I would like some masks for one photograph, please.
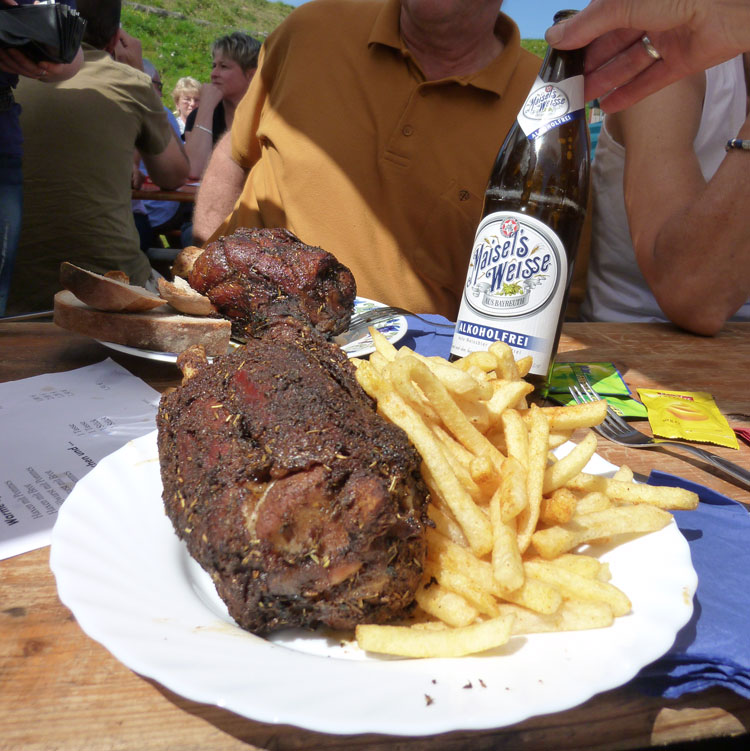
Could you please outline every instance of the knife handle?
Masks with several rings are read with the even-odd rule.
[[[678,447],[704,460],[717,469],[731,476],[750,487],[750,472],[743,468],[717,455],[713,454],[698,447],[687,444],[679,444],[670,442],[669,446]]]

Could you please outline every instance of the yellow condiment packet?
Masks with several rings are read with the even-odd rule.
[[[736,436],[709,393],[659,390],[654,389],[638,388],[638,392],[648,411],[648,419],[654,434],[660,437],[710,443],[736,449],[740,449]]]

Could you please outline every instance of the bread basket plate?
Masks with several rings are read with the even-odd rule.
[[[168,363],[176,363],[178,353],[161,352],[124,345],[97,339],[100,344],[115,351],[141,358]],[[389,342],[395,343],[404,337],[408,329],[408,325],[405,317],[401,315],[396,315],[385,320],[374,323],[374,327],[385,336]],[[375,347],[368,332],[362,336],[341,346],[342,350],[351,358],[356,357],[362,357],[373,352]],[[385,304],[365,298],[356,297],[353,315],[380,307],[385,307]],[[239,343],[232,341],[229,348],[238,347]]]
[[[690,619],[697,581],[687,543],[674,522],[658,532],[638,537],[616,547],[589,550],[610,564],[613,582],[631,598],[633,610],[607,629],[514,637],[501,649],[465,658],[413,660],[376,656],[362,652],[348,635],[287,630],[265,640],[238,628],[217,596],[208,575],[191,559],[163,510],[155,431],[105,458],[77,484],[61,508],[53,531],[50,563],[62,602],[71,609],[82,629],[131,669],[194,701],[216,705],[258,722],[289,724],[315,731],[338,734],[373,733],[413,736],[507,726],[534,716],[565,710],[624,683],[670,648],[679,629]],[[611,475],[616,468],[595,455],[586,471]]]

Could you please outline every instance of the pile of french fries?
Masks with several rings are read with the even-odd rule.
[[[658,530],[671,523],[670,509],[694,509],[699,497],[682,489],[636,484],[628,467],[622,467],[612,479],[582,472],[597,447],[596,435],[590,429],[568,454],[557,461],[552,450],[569,440],[574,431],[599,425],[606,413],[606,401],[560,407],[540,407],[527,401],[534,387],[524,380],[531,358],[516,361],[509,346],[498,342],[453,363],[439,357],[424,357],[405,347],[397,350],[375,329],[369,330],[376,348],[368,360],[355,360],[357,381],[377,402],[378,412],[405,431],[423,459],[422,475],[430,491],[429,517],[434,525],[427,532],[428,553],[413,620],[405,625],[359,625],[356,630],[357,645],[368,651],[411,657],[461,656],[499,647],[516,634],[602,628],[632,609],[627,595],[612,584],[607,564],[581,550],[582,546]]]

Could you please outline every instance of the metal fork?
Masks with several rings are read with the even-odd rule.
[[[632,427],[608,406],[606,416],[603,422],[594,428],[603,437],[617,444],[634,448],[656,448],[662,446],[669,446],[681,449],[707,462],[717,469],[729,475],[744,484],[750,487],[750,472],[743,468],[719,456],[692,445],[668,440],[655,439],[644,434]],[[571,394],[577,403],[584,403],[602,399],[591,387],[587,382],[579,380],[578,385],[573,384],[569,388]]]
[[[371,326],[398,315],[406,315],[415,317],[432,326],[447,328],[454,328],[454,323],[441,323],[432,321],[420,315],[399,307],[387,306],[383,307],[374,308],[356,314],[351,318],[349,326],[346,333],[347,335],[358,332],[360,329],[364,331]]]

